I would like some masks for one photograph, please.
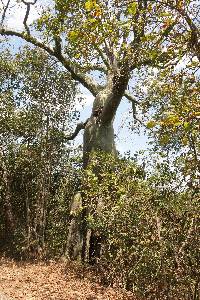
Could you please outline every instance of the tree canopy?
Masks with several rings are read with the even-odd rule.
[[[14,1],[4,1],[4,5],[1,5],[2,18],[0,34],[6,36],[18,36],[31,43],[42,48],[60,61],[71,74],[73,78],[81,83],[95,96],[96,96],[104,81],[98,82],[95,77],[91,78],[91,71],[99,71],[102,77],[103,76],[114,70],[120,74],[128,71],[128,77],[131,78],[131,71],[144,65],[162,66],[170,62],[174,59],[179,62],[184,55],[190,53],[199,57],[199,18],[198,1],[185,0],[171,1],[122,1],[99,1],[93,0],[75,1],[50,1],[44,10],[40,9],[40,15],[30,26],[28,22],[31,15],[31,11],[36,4],[37,6],[37,1],[18,1],[18,4]],[[6,26],[6,21],[9,17],[10,10],[13,5],[16,12],[24,6],[25,10],[24,18],[22,22],[24,26],[24,30],[16,31]]]

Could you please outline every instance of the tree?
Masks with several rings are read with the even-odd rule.
[[[49,239],[48,228],[53,227],[51,222],[52,202],[56,202],[58,197],[57,192],[60,188],[62,179],[69,170],[69,157],[70,149],[66,146],[65,133],[70,131],[72,124],[72,119],[77,119],[77,113],[73,101],[76,94],[76,85],[71,80],[69,74],[62,70],[51,57],[41,49],[33,49],[25,48],[15,55],[5,51],[0,54],[0,80],[1,98],[0,110],[1,114],[0,127],[0,170],[1,174],[0,183],[0,202],[2,206],[0,226],[1,246],[11,248],[13,255],[17,247],[22,254],[33,255],[39,254],[39,249],[43,251]],[[55,217],[60,208],[59,205],[54,210]],[[63,206],[68,207],[67,197]],[[66,226],[66,221],[62,226]]]
[[[84,128],[83,157],[83,164],[86,169],[92,151],[100,150],[110,153],[116,154],[114,138],[113,122],[115,115],[123,96],[130,100],[135,116],[136,106],[140,103],[127,91],[129,82],[133,79],[133,71],[145,66],[152,66],[163,67],[174,59],[180,60],[188,51],[187,47],[179,48],[183,43],[184,38],[188,38],[192,27],[196,35],[197,33],[184,11],[190,11],[193,1],[154,1],[142,0],[134,1],[126,0],[122,1],[116,0],[105,1],[87,0],[77,1],[65,0],[53,0],[46,10],[41,11],[41,15],[32,26],[27,25],[31,9],[36,4],[36,0],[31,2],[22,0],[20,4],[25,6],[26,10],[23,21],[24,31],[19,32],[8,28],[4,25],[9,8],[15,2],[10,0],[2,7],[2,26],[0,30],[0,34],[4,36],[16,36],[43,49],[58,60],[70,73],[73,78],[89,90],[95,98],[93,104],[92,114],[88,120],[78,125],[76,131],[68,139],[74,138],[80,130]],[[85,237],[78,239],[82,244]],[[192,16],[196,15],[194,10]]]
[[[199,120],[200,116],[199,79],[199,63],[197,56],[193,57],[188,57],[181,67],[177,68],[171,67],[167,67],[163,70],[152,70],[144,75],[142,86],[139,86],[137,92],[138,98],[142,99],[142,111],[143,121],[146,125],[148,133],[152,140],[152,152],[158,156],[160,155],[160,161],[164,160],[164,157],[168,159],[168,165],[171,169],[171,171],[175,169],[179,178],[174,179],[177,185],[177,181],[182,189],[186,184],[194,193],[198,192],[200,170],[199,159],[200,152],[199,143]],[[141,88],[144,86],[146,87],[145,91]]]

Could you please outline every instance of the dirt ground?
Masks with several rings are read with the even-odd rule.
[[[74,263],[58,262],[53,261],[45,262],[17,262],[3,258],[0,258],[0,300],[12,300],[16,299],[31,300],[46,300],[50,299],[55,300],[128,300],[136,300],[132,294],[128,293],[121,289],[106,287],[97,282],[97,278],[95,278],[94,272],[86,270]]]

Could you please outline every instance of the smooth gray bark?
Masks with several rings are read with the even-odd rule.
[[[92,113],[89,119],[87,120],[84,131],[83,144],[83,165],[85,169],[90,161],[91,152],[100,151],[116,154],[116,149],[115,145],[113,123],[117,109],[127,86],[128,78],[117,76],[112,72],[108,77],[107,85],[103,90],[98,93],[94,101]],[[84,197],[79,196],[77,201],[77,196],[72,200],[71,221],[69,227],[67,245],[67,256],[75,259],[80,258],[83,260],[87,259],[93,264],[100,255],[102,238],[94,231],[89,230],[87,227],[86,217],[88,212],[84,201]]]

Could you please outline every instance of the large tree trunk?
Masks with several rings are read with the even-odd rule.
[[[3,201],[3,210],[5,226],[5,230],[3,239],[4,245],[5,247],[5,244],[10,246],[12,243],[14,234],[15,226],[15,221],[11,200],[11,184],[10,175],[5,162],[4,161],[3,162],[4,158],[2,155],[1,159],[2,159],[1,167],[2,183],[2,189],[1,194]]]
[[[87,166],[89,162],[90,155],[92,151],[104,151],[104,152],[116,154],[116,149],[115,145],[114,136],[113,121],[108,124],[103,124],[99,121],[100,116],[98,117],[91,117],[88,121],[86,127],[84,131],[83,146],[83,161],[84,167],[88,167]]]
[[[116,154],[114,135],[113,123],[116,112],[125,90],[128,81],[127,77],[121,77],[111,74],[108,78],[108,82],[106,86],[97,96],[94,101],[92,113],[86,124],[84,131],[83,144],[83,167],[86,169],[90,161],[91,153],[95,151],[101,151]],[[91,263],[95,263],[96,259],[100,256],[101,246],[101,237],[93,231],[87,229],[86,217],[88,212],[87,207],[85,208],[84,198],[80,194],[74,197],[71,206],[71,220],[69,228],[67,243],[67,255],[74,260],[79,258],[83,260],[87,259]]]

